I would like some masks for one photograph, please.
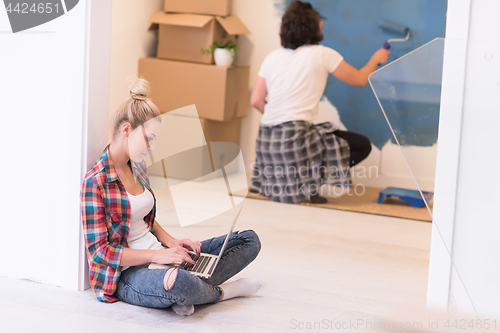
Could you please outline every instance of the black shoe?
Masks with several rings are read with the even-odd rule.
[[[315,195],[310,197],[311,203],[318,204],[323,204],[328,202],[328,200],[326,198],[322,197],[317,194]]]

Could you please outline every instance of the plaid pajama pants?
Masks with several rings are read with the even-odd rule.
[[[256,144],[256,160],[254,164],[250,187],[251,192],[260,194],[279,202],[294,203],[303,201],[318,193],[320,185],[351,187],[352,183],[349,169],[350,153],[349,146],[346,140],[336,136],[333,132],[337,130],[332,123],[313,124],[303,121],[292,121],[272,126],[260,126]]]

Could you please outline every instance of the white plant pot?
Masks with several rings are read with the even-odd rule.
[[[231,66],[233,62],[234,51],[220,48],[218,48],[214,50],[214,56],[215,64],[218,66]]]

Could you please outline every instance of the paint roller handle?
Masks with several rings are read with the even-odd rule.
[[[390,48],[390,44],[387,40],[384,44],[383,48],[387,50],[391,49]]]

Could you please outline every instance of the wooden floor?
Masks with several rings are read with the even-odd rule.
[[[320,208],[334,209],[348,211],[370,214],[387,216],[431,222],[432,218],[426,206],[418,208],[414,207],[398,198],[385,198],[381,204],[378,203],[380,188],[367,187],[360,185],[359,188],[351,189],[342,196],[335,198],[327,198],[328,202],[323,204],[312,204],[309,199],[300,205],[313,206]],[[245,191],[237,191],[234,195],[263,200],[271,200],[265,196]],[[433,210],[432,199],[428,204],[431,211]]]
[[[254,262],[236,277],[258,278],[262,283],[262,289],[252,297],[234,299],[207,306],[198,306],[191,317],[178,317],[172,310],[148,309],[122,303],[104,304],[97,301],[90,290],[77,292],[31,282],[0,278],[0,321],[6,332],[180,332],[261,332],[296,331],[301,323],[329,320],[344,322],[351,320],[376,320],[379,316],[405,308],[416,309],[425,306],[431,227],[430,223],[305,206],[283,204],[262,200],[246,199],[236,229],[254,229],[261,237],[262,251]],[[182,228],[178,225],[173,207],[166,203],[161,192],[155,192],[159,203],[157,219],[166,230],[176,237],[203,239],[226,233],[230,222],[236,214],[235,210],[202,223]]]

